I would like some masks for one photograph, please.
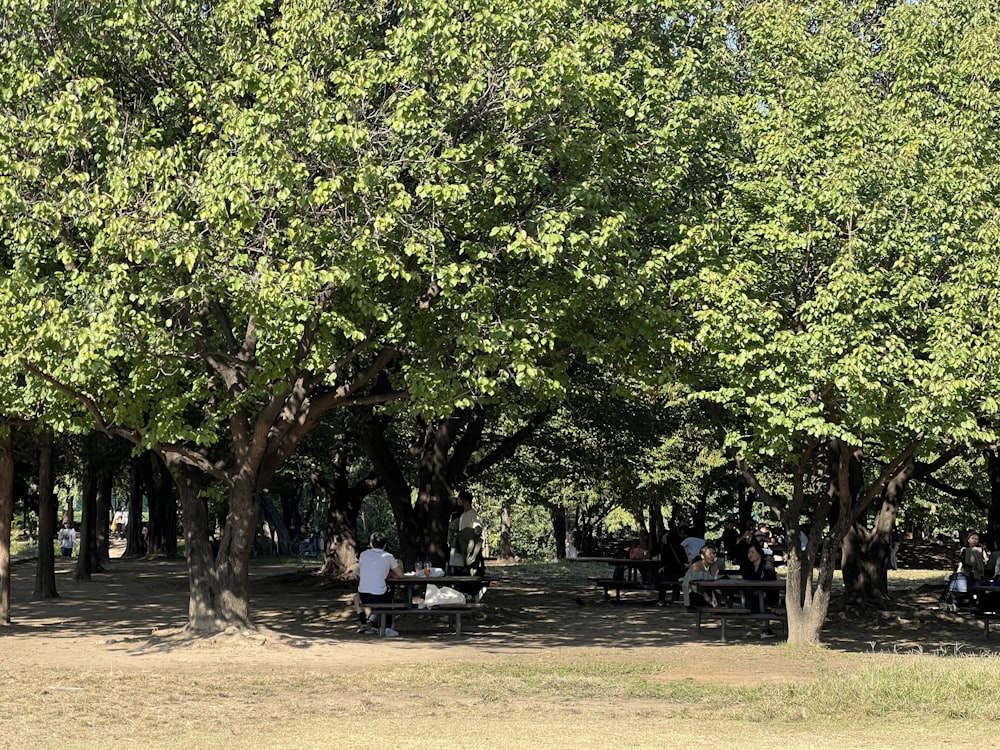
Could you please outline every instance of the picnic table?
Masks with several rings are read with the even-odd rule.
[[[680,587],[679,581],[658,581],[657,574],[663,566],[663,561],[646,558],[637,559],[613,557],[576,557],[569,561],[607,564],[616,569],[620,567],[624,572],[623,577],[591,577],[587,579],[603,590],[605,601],[611,602],[611,591],[615,591],[614,602],[621,602],[621,591],[636,590],[671,589],[675,591],[675,595],[679,597]]]
[[[477,603],[493,579],[485,576],[452,575],[434,576],[425,576],[408,573],[400,578],[387,578],[386,583],[395,589],[403,589],[407,608],[415,608],[414,601],[414,594],[417,589],[423,589],[429,584],[454,588],[460,591],[468,592]]]
[[[485,576],[458,576],[454,575],[428,576],[409,573],[399,578],[393,577],[387,578],[386,582],[393,590],[402,589],[404,593],[404,602],[373,603],[365,605],[377,617],[379,634],[385,636],[388,617],[395,615],[420,616],[442,616],[454,623],[455,635],[461,635],[462,615],[473,611],[481,607],[480,600],[492,579]],[[455,588],[474,600],[461,603],[442,604],[429,608],[420,608],[414,601],[414,592],[418,589],[422,589],[430,584]]]
[[[1000,619],[1000,586],[985,584],[980,584],[973,587],[973,592],[976,597],[976,603],[971,612],[972,616],[984,621],[984,635],[988,640],[990,633],[990,622],[994,619]]]
[[[715,607],[694,607],[696,618],[696,632],[701,633],[702,620],[706,618],[719,620],[721,625],[721,640],[725,643],[727,622],[731,620],[761,620],[766,628],[772,620],[784,623],[787,631],[786,615],[783,607],[767,607],[766,598],[769,593],[778,592],[783,601],[786,584],[784,580],[757,580],[720,578],[712,580],[707,579],[691,581],[689,586],[703,595],[708,600],[714,592],[727,601],[727,605]],[[757,597],[756,607],[751,607],[747,601],[753,597]],[[739,602],[731,602],[734,596]]]

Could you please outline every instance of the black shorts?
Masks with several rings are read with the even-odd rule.
[[[381,594],[373,594],[365,592],[358,592],[360,599],[363,604],[386,603],[391,603],[393,598],[393,592],[391,589]]]

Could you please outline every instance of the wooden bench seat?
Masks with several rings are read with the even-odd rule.
[[[774,607],[762,612],[752,610],[748,608],[734,607],[696,607],[692,609],[696,616],[696,632],[701,633],[702,619],[709,619],[720,620],[721,630],[720,640],[726,642],[726,636],[727,622],[747,620],[762,621],[766,628],[771,621],[784,621],[787,616],[784,608]]]
[[[454,622],[455,634],[462,635],[461,627],[462,615],[481,609],[482,605],[475,603],[442,605],[423,609],[410,607],[403,603],[374,603],[365,605],[377,618],[379,635],[385,636],[387,616],[392,615],[396,617],[415,616],[443,616]]]

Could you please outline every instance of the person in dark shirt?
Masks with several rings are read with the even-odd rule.
[[[766,556],[759,545],[751,544],[747,552],[747,565],[742,568],[742,578],[746,580],[777,580],[777,574],[770,556]],[[766,606],[772,606],[778,604],[778,591],[767,591],[764,601]],[[773,638],[777,635],[768,627],[761,631],[761,638]],[[749,605],[756,610],[759,606],[758,601],[751,599]]]

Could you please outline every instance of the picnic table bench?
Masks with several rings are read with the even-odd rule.
[[[697,590],[708,600],[712,592],[722,595],[726,600],[730,595],[739,598],[740,606],[705,606],[692,608],[696,615],[696,632],[701,633],[702,620],[706,618],[717,619],[721,624],[721,641],[726,642],[726,626],[729,621],[748,620],[762,621],[765,628],[770,627],[770,621],[781,621],[787,635],[787,612],[783,606],[768,606],[765,599],[769,593],[776,592],[783,597],[785,585],[785,581],[765,580],[715,579],[690,581],[691,590]],[[748,599],[756,598],[755,607],[748,606]]]
[[[471,602],[464,604],[449,604],[426,608],[416,608],[401,602],[391,603],[373,603],[365,605],[377,618],[379,635],[385,636],[387,624],[387,617],[391,615],[395,617],[414,616],[442,616],[454,622],[455,635],[461,635],[462,615],[476,611],[482,607],[481,603]]]
[[[973,618],[984,621],[984,637],[989,638],[991,620],[1000,619],[1000,587],[989,585],[978,585],[974,587],[975,603],[969,613]]]

